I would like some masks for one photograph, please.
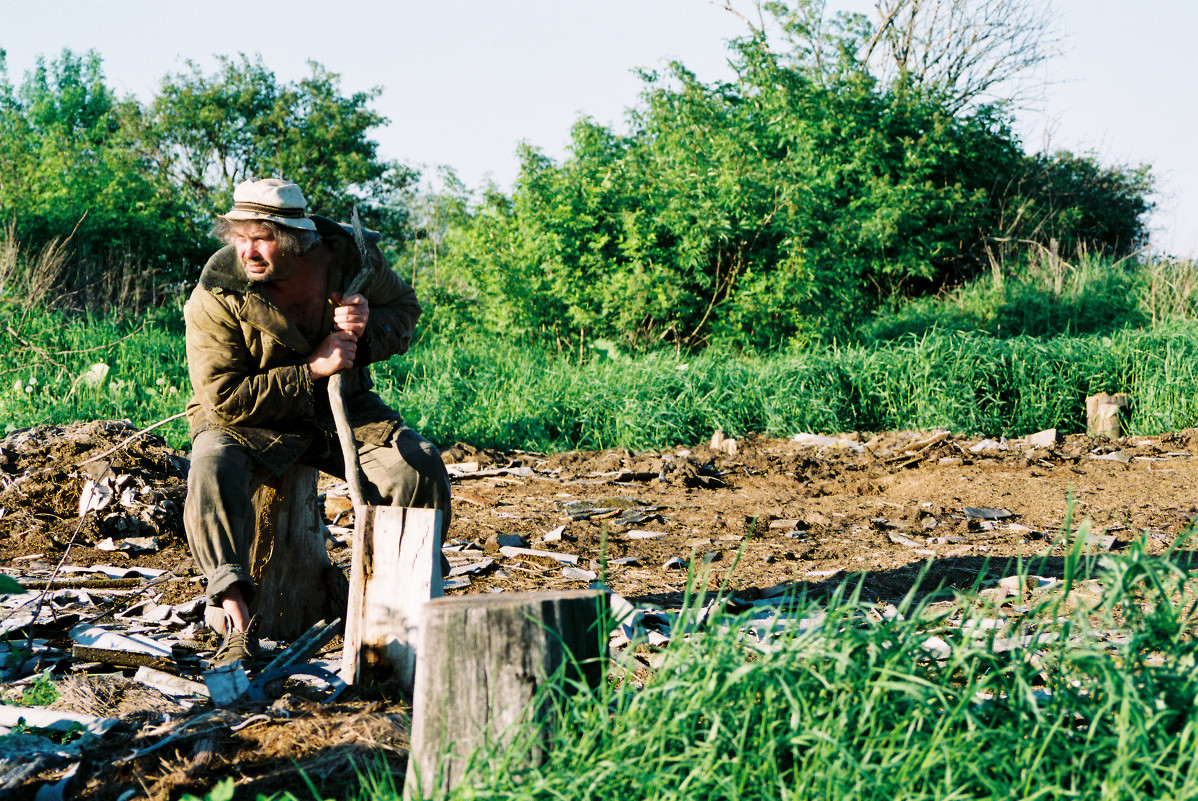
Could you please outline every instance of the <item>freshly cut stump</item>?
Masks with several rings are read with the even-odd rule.
[[[365,680],[397,678],[403,691],[410,693],[413,689],[424,606],[432,599],[443,596],[440,562],[441,554],[440,536],[442,513],[437,509],[365,506],[356,510],[352,560],[343,650],[341,677],[349,685]]]
[[[427,798],[438,783],[443,789],[456,785],[472,755],[481,748],[502,748],[512,744],[516,725],[530,723],[540,731],[519,759],[527,765],[541,764],[554,723],[551,717],[554,695],[584,686],[596,688],[605,675],[607,631],[600,631],[600,600],[604,593],[597,591],[565,591],[488,595],[466,595],[435,599],[425,604],[421,646],[418,653],[413,707],[412,744],[404,797]]]

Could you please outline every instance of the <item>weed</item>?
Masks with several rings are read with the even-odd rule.
[[[48,706],[56,701],[60,697],[57,685],[50,672],[46,671],[24,689],[18,701],[19,705],[27,707]]]

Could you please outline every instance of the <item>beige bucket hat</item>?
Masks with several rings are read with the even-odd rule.
[[[230,221],[268,220],[287,227],[311,231],[316,231],[315,223],[305,215],[307,202],[300,187],[294,183],[275,178],[245,180],[235,188],[233,209],[220,218]]]

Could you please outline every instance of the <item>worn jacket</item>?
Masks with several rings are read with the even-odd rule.
[[[241,268],[234,247],[226,246],[210,258],[185,308],[187,360],[194,393],[187,410],[192,437],[212,428],[227,432],[248,447],[258,462],[272,472],[282,473],[310,448],[327,449],[337,441],[328,399],[327,378],[313,383],[305,360],[332,327],[333,305],[327,304],[320,334],[310,343]],[[375,244],[367,246],[375,268],[361,291],[368,301],[370,314],[365,334],[359,340],[354,367],[346,372],[343,382],[349,419],[359,441],[383,445],[402,420],[371,391],[372,382],[366,365],[406,352],[420,311],[413,289],[389,269]],[[347,229],[330,220],[313,216],[324,243],[335,250],[326,292],[343,291],[361,268],[359,252]]]

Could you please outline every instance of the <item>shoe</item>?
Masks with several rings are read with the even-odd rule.
[[[231,619],[226,619],[225,634],[221,645],[216,652],[210,663],[210,668],[214,669],[228,666],[240,660],[246,668],[250,668],[259,654],[259,644],[257,634],[257,618],[253,617],[244,632],[233,630]]]

